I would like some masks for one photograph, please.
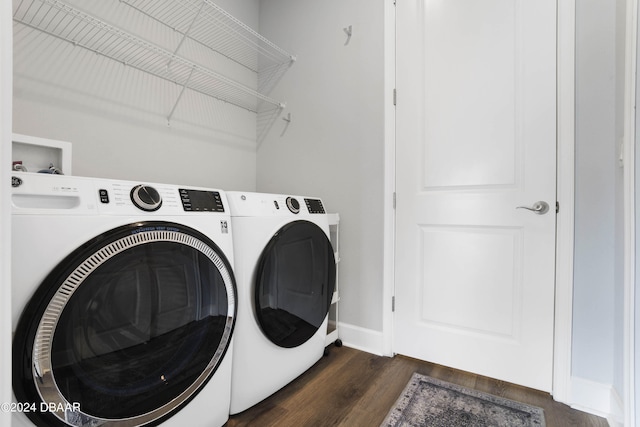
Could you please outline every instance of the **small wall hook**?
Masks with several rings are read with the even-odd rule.
[[[283,137],[286,132],[291,122],[291,113],[288,113],[286,117],[282,117],[282,121],[283,119],[286,123],[284,126],[280,136]]]
[[[343,30],[347,36],[347,39],[344,44],[346,46],[349,42],[352,35],[352,25],[348,25],[350,26],[348,27],[343,28]]]

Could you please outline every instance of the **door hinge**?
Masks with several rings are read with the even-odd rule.
[[[560,202],[556,201],[556,213],[559,213],[560,207],[559,203]]]
[[[397,104],[397,91],[394,87],[393,92],[393,105],[396,106]]]
[[[392,312],[395,312],[395,296],[392,296]]]

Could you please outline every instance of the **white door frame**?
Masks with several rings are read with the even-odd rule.
[[[384,189],[383,198],[384,208],[383,217],[384,229],[383,246],[384,250],[383,259],[383,300],[382,314],[383,331],[382,355],[393,356],[393,299],[395,284],[394,280],[395,272],[395,149],[396,143],[395,139],[396,133],[395,125],[396,119],[395,113],[396,59],[396,15],[395,6],[396,0],[385,0],[384,5],[384,105],[384,126],[385,130],[384,139]]]
[[[558,0],[557,43],[558,47],[557,66],[557,198],[560,208],[557,218],[556,263],[556,308],[555,317],[553,392],[554,399],[561,402],[568,402],[570,394],[573,274],[574,183],[575,123],[575,0]],[[383,346],[382,353],[389,356],[393,355],[393,311],[395,248],[395,116],[394,96],[395,82],[395,0],[385,0],[385,120],[384,247],[383,301],[382,315],[383,323]],[[400,102],[403,94],[398,94]]]
[[[555,311],[553,395],[555,400],[567,403],[570,398],[572,342],[573,293],[574,237],[574,216],[575,184],[574,180],[575,158],[575,18],[576,0],[558,0],[557,33],[558,56],[557,62],[557,198],[560,208],[557,215],[556,246],[556,307]]]

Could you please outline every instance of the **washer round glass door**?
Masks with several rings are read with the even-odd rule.
[[[37,425],[70,425],[74,426],[155,424],[172,415],[196,395],[216,371],[229,345],[235,321],[236,307],[235,283],[230,265],[218,246],[202,233],[182,225],[164,222],[146,222],[120,227],[94,238],[69,255],[43,282],[27,306],[17,326],[13,349],[14,371],[14,391],[18,402],[33,402],[35,411],[27,414]]]
[[[331,243],[323,230],[312,222],[301,220],[289,223],[278,230],[264,249],[258,263],[255,290],[255,302],[258,322],[263,332],[268,339],[280,347],[289,348],[300,346],[310,339],[322,325],[327,315],[334,292],[336,276],[335,258]]]

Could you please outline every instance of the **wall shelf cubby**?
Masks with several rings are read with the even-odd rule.
[[[72,144],[69,142],[42,138],[14,133],[12,136],[12,156],[13,170],[19,170],[31,172],[37,172],[53,167],[63,174],[72,175]],[[16,164],[20,164],[20,168],[15,168]]]

